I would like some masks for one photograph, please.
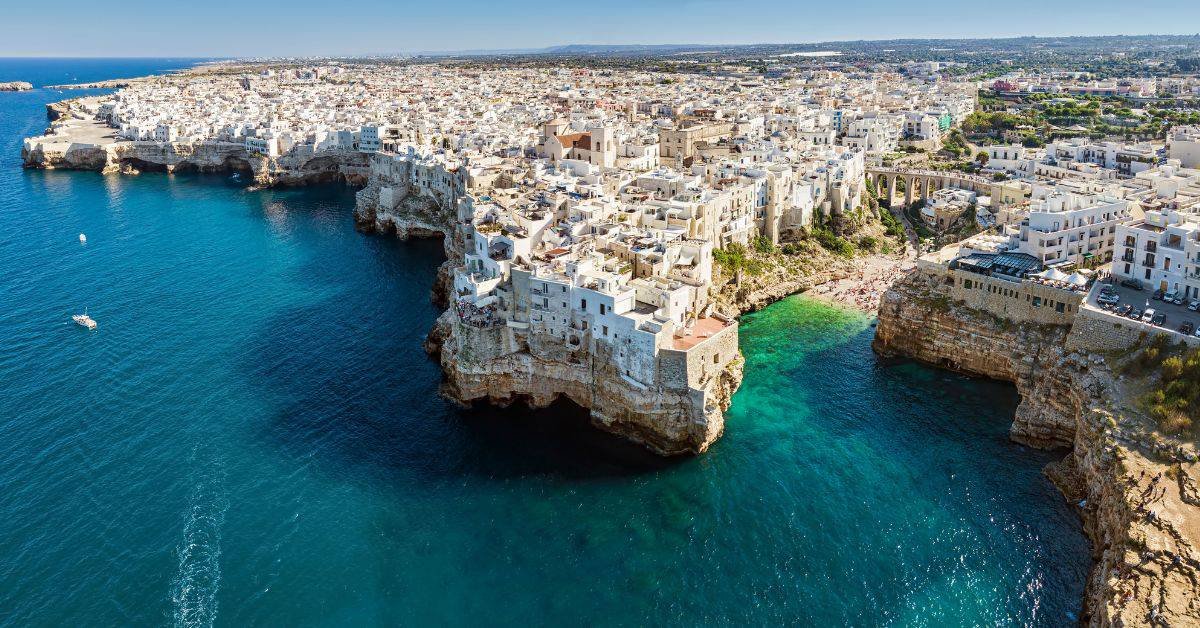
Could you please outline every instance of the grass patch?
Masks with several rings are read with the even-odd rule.
[[[823,226],[813,228],[812,235],[823,248],[837,255],[844,257],[853,257],[856,250],[854,245],[843,237],[836,235],[830,228]]]
[[[714,251],[713,256],[718,265],[731,275],[740,270],[751,275],[759,275],[764,271],[765,265],[762,261],[752,258],[745,246],[739,243],[731,243],[725,247]]]
[[[1147,378],[1151,383],[1149,389],[1141,399],[1141,404],[1163,433],[1174,435],[1196,435],[1200,416],[1200,348],[1188,348],[1181,344],[1171,345],[1167,334],[1158,334],[1140,349],[1130,352],[1120,370],[1122,375]]]

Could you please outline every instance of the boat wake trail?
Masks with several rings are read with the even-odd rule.
[[[200,464],[206,467],[199,472],[190,496],[183,536],[177,549],[178,563],[177,573],[171,584],[171,597],[175,625],[188,628],[213,626],[217,612],[216,598],[220,583],[220,534],[228,504],[225,488],[225,472],[223,464],[219,463]],[[191,461],[197,464],[195,451]]]

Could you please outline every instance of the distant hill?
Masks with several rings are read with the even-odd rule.
[[[707,49],[724,48],[729,46],[719,46],[696,44],[638,44],[616,45],[576,44],[540,48],[536,53],[547,54],[585,55],[590,54],[662,54],[666,53]]]
[[[988,38],[957,39],[947,38],[837,41],[802,43],[714,44],[569,44],[538,48],[490,49],[415,52],[410,55],[432,57],[512,56],[640,56],[651,57],[695,53],[715,53],[725,55],[756,55],[771,56],[786,53],[824,51],[838,51],[844,54],[876,54],[880,52],[946,52],[967,50],[1000,52],[1009,51],[1015,52],[1033,50],[1122,51],[1168,50],[1174,47],[1195,47],[1200,45],[1200,35],[1099,35],[1089,36]]]

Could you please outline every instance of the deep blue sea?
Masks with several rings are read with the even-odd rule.
[[[1028,450],[1006,438],[1017,397],[1013,388],[900,362],[881,362],[870,352],[870,319],[797,296],[744,319],[745,382],[735,398],[725,437],[702,457],[664,461],[589,428],[578,410],[460,409],[438,397],[439,369],[422,354],[421,341],[438,312],[428,301],[441,246],[431,241],[403,242],[353,231],[353,191],[337,187],[251,192],[222,176],[103,176],[96,173],[22,171],[19,140],[46,127],[44,104],[65,96],[39,90],[0,94],[0,625],[422,625],[429,624],[1050,626],[1069,625],[1079,609],[1090,553],[1079,520],[1039,470],[1061,454]],[[0,60],[0,79],[40,84],[144,74],[187,65],[187,60]],[[100,325],[91,333],[71,323],[69,316],[86,308]]]

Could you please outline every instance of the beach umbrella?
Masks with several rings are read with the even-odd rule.
[[[1046,270],[1042,275],[1043,278],[1050,281],[1063,281],[1067,279],[1068,275],[1054,268]]]

